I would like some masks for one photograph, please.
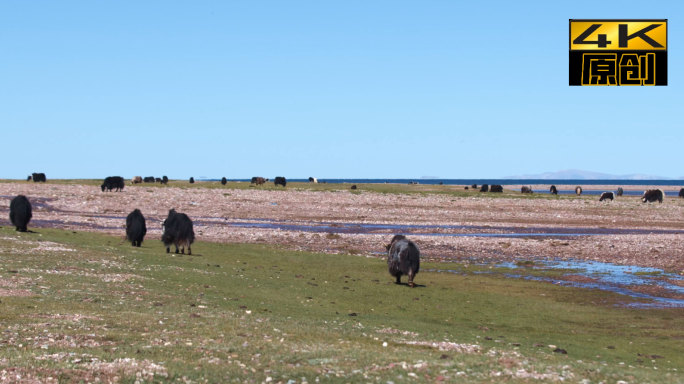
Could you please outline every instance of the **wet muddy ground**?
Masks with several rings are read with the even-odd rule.
[[[382,257],[385,243],[396,233],[408,234],[419,246],[424,258],[431,260],[517,261],[522,259],[586,261],[655,268],[677,274],[684,273],[684,199],[667,197],[663,204],[642,204],[637,196],[625,196],[612,203],[599,203],[594,196],[564,196],[528,199],[484,196],[477,193],[464,197],[445,194],[406,194],[339,191],[228,189],[127,187],[124,192],[103,193],[95,186],[67,185],[0,183],[0,225],[9,225],[8,208],[10,199],[18,194],[26,194],[33,204],[34,214],[30,227],[36,229],[43,227],[102,232],[121,236],[123,241],[125,216],[136,207],[147,217],[148,236],[145,242],[155,244],[161,236],[160,224],[170,208],[187,213],[194,221],[198,241],[272,244],[294,249],[330,253],[345,253]],[[201,243],[194,248],[200,252]]]

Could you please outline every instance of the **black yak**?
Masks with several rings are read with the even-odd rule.
[[[467,186],[464,187],[465,190],[469,190],[469,187]]]
[[[28,176],[26,181],[32,181],[32,176]]]
[[[136,184],[144,182],[141,176],[136,176],[131,179],[131,184]]]
[[[284,187],[286,187],[287,182],[285,177],[276,177],[274,182],[275,186],[281,185]]]
[[[195,181],[193,177],[190,177],[189,182],[190,184],[194,184]]]
[[[33,173],[32,176],[32,180],[35,182],[46,182],[46,177],[44,173]]]
[[[162,179],[160,178],[155,178],[155,182],[161,183],[162,181]]]
[[[163,176],[161,182],[161,184],[167,185],[169,180],[167,176]]]
[[[552,185],[550,188],[550,193],[556,195],[558,194],[558,191],[555,185]]]
[[[503,187],[500,185],[492,185],[490,188],[489,192],[496,193],[502,193],[503,191]]]
[[[532,194],[533,192],[532,187],[530,186],[522,186],[521,191],[521,193],[526,194]]]
[[[312,183],[318,183],[318,182],[317,178],[311,177],[309,177],[309,182]]]
[[[262,185],[268,180],[262,177],[253,177],[251,180],[251,184],[260,185]]]
[[[191,244],[194,243],[195,237],[193,229],[193,224],[190,218],[185,213],[178,213],[173,209],[171,209],[166,220],[162,224],[162,241],[166,249],[167,253],[169,253],[171,244],[175,244],[175,254],[179,253],[179,245],[181,248],[181,255],[187,247],[188,255],[191,255]]]
[[[648,201],[649,203],[657,201],[662,204],[664,196],[664,192],[659,189],[655,189],[657,190],[651,190],[645,191],[643,196],[642,197],[642,202],[644,203]]]
[[[684,188],[681,188],[679,193],[678,197],[683,198],[684,198]]]
[[[101,190],[104,192],[105,190],[110,191],[111,191],[116,188],[116,191],[123,191],[125,184],[123,177],[117,176],[111,176],[106,178],[101,186]]]
[[[155,177],[151,176],[147,177],[144,177],[143,182],[148,183],[154,183],[155,181]]]
[[[617,196],[623,196],[623,188],[619,187],[617,190]]]
[[[128,241],[131,241],[132,245],[135,246],[140,247],[145,235],[147,231],[146,226],[146,222],[144,217],[139,209],[136,209],[127,216],[126,221],[126,237]]]
[[[356,190],[357,188],[357,186],[356,185],[352,185],[351,188],[352,190]]]
[[[580,196],[582,194],[582,190],[581,186],[577,186],[575,190],[577,196]]]
[[[477,189],[477,184],[474,184],[470,187],[473,189]]]
[[[614,200],[614,196],[615,197],[613,192],[604,192],[600,195],[599,202],[610,199],[612,201]]]
[[[222,177],[221,182],[221,184],[225,186],[227,182],[227,179],[224,177]]]
[[[22,232],[27,232],[27,226],[30,221],[32,217],[32,208],[30,203],[28,199],[23,195],[19,195],[11,200],[10,207],[10,222],[15,226],[17,231]]]
[[[417,246],[403,235],[395,235],[386,247],[388,254],[387,262],[389,269],[389,273],[396,278],[396,284],[401,284],[401,275],[408,275],[408,283],[412,288],[415,287],[413,280],[419,270],[420,262],[420,252]]]
[[[488,184],[483,184],[480,189],[480,192],[488,192],[489,188]]]

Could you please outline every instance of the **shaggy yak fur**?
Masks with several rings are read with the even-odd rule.
[[[679,195],[678,195],[680,198],[684,198],[684,188],[683,188],[681,189],[680,190]]]
[[[141,176],[136,176],[131,179],[131,184],[138,184],[143,182],[143,180]]]
[[[123,177],[117,176],[111,176],[106,178],[101,186],[101,190],[104,192],[105,190],[110,191],[111,191],[116,188],[116,191],[123,191],[125,184]]]
[[[644,203],[648,201],[649,202],[653,202],[658,201],[659,203],[663,203],[664,193],[662,190],[658,189],[656,190],[651,190],[645,191],[643,196],[642,197],[642,202]]]
[[[606,200],[610,199],[612,202],[614,199],[614,193],[612,192],[606,192],[602,193],[599,199],[600,202]]]
[[[624,190],[623,192],[623,188],[619,187],[617,190],[617,196],[623,196]]]
[[[32,176],[33,181],[36,182],[46,182],[46,177],[44,173],[33,173]]]
[[[224,176],[221,180],[221,184],[224,185],[226,185],[227,181],[227,180]]]
[[[192,177],[189,179],[189,183],[194,184],[195,181],[193,177]]]
[[[251,184],[259,185],[263,185],[266,181],[267,180],[262,177],[253,177],[251,180]]]
[[[577,196],[580,196],[582,194],[582,190],[581,186],[577,186],[575,190]]]
[[[558,194],[558,191],[555,185],[552,185],[550,188],[550,193],[556,195]]]
[[[389,269],[389,273],[396,278],[396,284],[401,284],[401,275],[408,275],[408,283],[412,288],[415,287],[413,280],[419,270],[420,262],[420,252],[417,246],[403,235],[395,235],[392,239],[390,243],[386,245],[388,256],[387,262]]]
[[[171,244],[175,244],[175,254],[179,253],[179,245],[181,248],[181,255],[187,247],[188,255],[191,255],[191,244],[194,243],[195,237],[193,229],[193,224],[190,218],[185,213],[178,213],[173,209],[171,209],[166,220],[162,224],[162,241],[166,249],[167,253],[169,253]]]
[[[521,191],[521,193],[526,194],[532,194],[533,192],[532,187],[530,186],[522,186]]]
[[[161,182],[161,184],[167,185],[168,184],[168,180],[169,180],[167,176],[163,176]]]
[[[15,226],[17,231],[23,232],[27,232],[27,226],[30,221],[32,217],[32,208],[30,203],[28,199],[23,195],[19,195],[11,200],[10,207],[10,222]]]
[[[503,191],[503,187],[500,185],[492,185],[489,192],[498,193],[502,193]]]
[[[139,209],[136,209],[127,216],[126,221],[126,236],[127,240],[131,242],[133,246],[140,247],[145,235],[147,231],[146,226],[146,222],[144,217]]]
[[[274,182],[275,186],[281,185],[284,187],[286,187],[287,182],[285,177],[276,177]]]
[[[480,192],[488,192],[489,188],[488,184],[483,184],[480,189]]]

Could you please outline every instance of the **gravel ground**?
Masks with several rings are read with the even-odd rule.
[[[10,198],[20,193],[28,196],[34,206],[33,227],[51,227],[103,232],[123,236],[125,216],[136,207],[147,217],[148,235],[146,245],[155,244],[160,236],[160,222],[171,208],[187,213],[195,222],[195,230],[199,241],[278,244],[289,248],[330,253],[345,253],[379,256],[384,252],[384,245],[394,233],[408,230],[378,229],[370,233],[322,233],[310,230],[234,227],[225,222],[261,223],[265,220],[274,220],[281,224],[349,223],[421,226],[475,226],[479,228],[421,228],[419,232],[459,234],[472,233],[512,233],[533,228],[558,229],[576,228],[613,230],[684,231],[684,199],[666,197],[664,204],[642,204],[638,197],[623,197],[612,203],[599,203],[595,196],[582,197],[568,196],[547,199],[493,198],[487,196],[457,197],[444,194],[385,194],[368,192],[287,190],[280,191],[188,188],[152,188],[127,186],[123,193],[103,193],[96,186],[0,183],[0,225],[9,225],[8,210]],[[462,259],[482,261],[509,259],[581,259],[660,268],[684,272],[684,233],[646,233],[637,234],[616,234],[595,236],[503,238],[499,237],[411,236],[427,259],[438,260]],[[616,186],[592,186],[591,189],[610,189]],[[202,253],[200,244],[192,249]]]

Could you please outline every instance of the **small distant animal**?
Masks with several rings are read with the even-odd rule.
[[[467,186],[464,187],[465,190],[469,190],[469,187]]]
[[[656,190],[648,190],[644,192],[644,194],[641,199],[643,203],[648,202],[653,202],[657,201],[662,204],[664,197],[664,193],[663,191],[659,189],[654,189]]]
[[[155,177],[151,176],[147,177],[144,177],[143,181],[146,183],[154,183],[155,181]]]
[[[577,196],[580,196],[582,194],[582,190],[581,186],[577,186],[575,189],[575,192]]]
[[[46,182],[46,177],[44,173],[33,173],[32,176],[32,180],[35,182]]]
[[[490,188],[489,192],[494,193],[501,193],[503,192],[503,188],[502,185],[492,185]]]
[[[191,219],[185,213],[177,213],[173,208],[169,212],[168,216],[162,223],[162,242],[166,248],[166,252],[170,253],[170,245],[175,245],[175,253],[178,254],[180,245],[180,253],[184,254],[186,247],[188,251],[188,255],[191,255],[191,244],[194,244],[195,236]]]
[[[600,195],[599,202],[610,199],[612,201],[613,201],[615,197],[613,192],[604,192]]]
[[[28,176],[26,181],[31,181],[32,180],[32,176]]]
[[[110,192],[113,190],[119,191],[123,191],[125,184],[123,177],[117,176],[111,176],[106,178],[101,186],[102,193],[106,190]]]
[[[480,192],[488,192],[489,188],[488,184],[483,184],[480,189]]]
[[[521,193],[526,194],[532,194],[533,192],[532,187],[530,186],[522,186],[521,191]]]
[[[274,182],[275,186],[281,185],[284,187],[286,187],[287,182],[285,177],[276,177]]]
[[[309,182],[312,183],[318,183],[318,180],[317,179],[313,177],[309,177]]]
[[[131,242],[133,246],[140,247],[147,232],[146,226],[146,222],[144,217],[139,209],[136,209],[127,216],[126,221],[126,236],[127,240]]]
[[[136,184],[144,182],[141,176],[136,176],[131,179],[131,184]]]
[[[679,193],[678,197],[683,198],[684,198],[684,188],[681,188],[679,192]]]
[[[623,196],[623,188],[619,187],[617,190],[617,196]]]
[[[357,188],[357,186],[356,185],[352,185],[351,188],[352,190],[356,190]]]
[[[195,181],[193,177],[192,176],[189,180],[189,182],[190,184],[194,184]]]
[[[167,176],[163,176],[161,182],[161,184],[167,185],[169,180]]]
[[[440,182],[439,185],[443,185],[443,182]]]
[[[552,185],[550,188],[550,193],[556,195],[558,194],[558,191],[555,185]]]
[[[224,176],[221,180],[221,184],[224,185],[226,185],[227,181],[227,180]]]
[[[155,178],[155,182],[161,183],[162,181],[162,179],[160,178]]]
[[[477,184],[474,184],[470,187],[473,189],[477,189],[477,187],[478,189]]]
[[[259,185],[263,185],[267,180],[262,177],[253,177],[251,180],[251,184]]]
[[[412,181],[407,184],[411,185],[417,185],[420,183],[413,181]]]
[[[23,195],[18,195],[11,200],[10,205],[10,215],[9,213],[10,221],[14,227],[15,226],[17,231],[22,232],[28,232],[27,226],[30,221],[32,217],[32,207],[28,199]]]
[[[388,254],[387,262],[390,274],[396,278],[396,284],[401,284],[401,275],[408,275],[408,285],[413,288],[415,285],[413,281],[415,276],[419,272],[420,262],[420,252],[416,244],[409,240],[403,235],[395,235],[386,246]]]

